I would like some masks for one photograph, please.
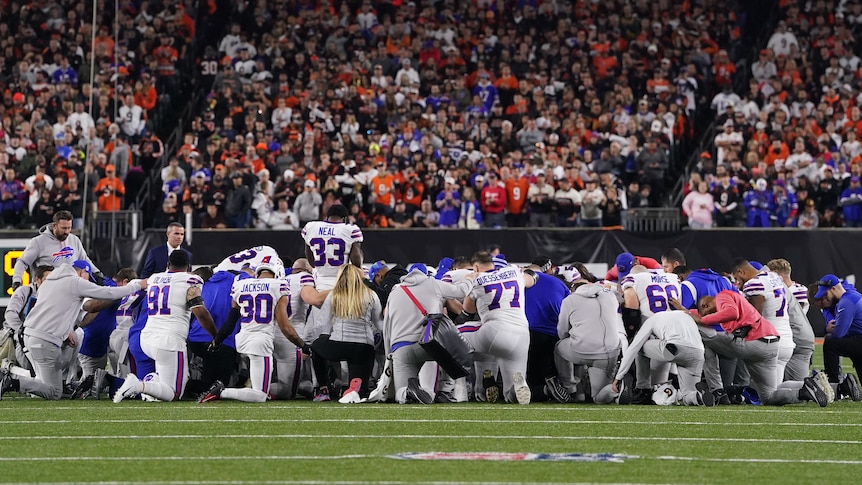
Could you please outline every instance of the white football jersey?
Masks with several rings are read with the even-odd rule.
[[[521,269],[510,265],[494,271],[482,273],[476,280],[470,294],[476,302],[477,310],[483,324],[496,323],[529,328],[524,308],[525,279]]]
[[[301,292],[304,286],[310,286],[315,289],[315,281],[311,274],[304,272],[289,274],[285,279],[289,285],[290,299],[288,307],[288,314],[290,322],[298,334],[302,335],[304,331],[309,306],[301,297]]]
[[[127,296],[122,299],[116,313],[116,328],[122,331],[128,332],[135,320],[134,310],[137,302],[146,296],[146,292],[143,290]],[[146,311],[142,309],[141,311]]]
[[[793,282],[793,284],[787,289],[796,299],[802,308],[803,312],[807,315],[810,305],[808,298],[808,291],[807,287],[797,282]]]
[[[148,279],[147,298],[144,303],[148,316],[147,323],[141,334],[142,339],[146,338],[154,343],[163,350],[178,351],[185,351],[189,331],[191,312],[187,302],[187,293],[190,287],[203,287],[203,281],[199,276],[186,272],[164,272],[151,275]]]
[[[643,320],[663,311],[670,309],[669,300],[674,299],[679,300],[681,295],[681,285],[678,276],[672,273],[656,272],[645,272],[634,274],[628,274],[621,282],[621,288],[623,292],[630,287],[634,290],[639,300],[639,306]]]
[[[362,243],[363,235],[359,227],[353,224],[339,223],[324,221],[311,221],[301,231],[302,238],[313,254],[314,275],[316,279],[318,289],[331,289],[334,285],[338,270],[342,266],[349,263],[349,256],[354,243]]]
[[[254,268],[265,260],[272,264],[279,264],[283,266],[283,262],[279,256],[276,250],[269,246],[257,246],[236,253],[226,258],[213,269],[214,272],[223,271],[231,271],[238,272],[247,266]]]
[[[748,298],[755,296],[764,296],[764,303],[761,315],[775,327],[781,338],[778,344],[782,347],[794,346],[787,305],[786,288],[782,279],[779,275],[773,272],[763,270],[754,277],[743,284],[742,293]]]
[[[464,268],[462,269],[456,269],[448,271],[441,279],[441,281],[449,283],[456,284],[460,283],[465,280],[467,275],[473,272],[473,270],[468,268]]]
[[[238,352],[249,355],[271,356],[273,349],[273,337],[277,324],[275,316],[276,305],[282,297],[289,297],[289,285],[287,281],[273,278],[250,278],[234,282],[231,292],[231,297],[238,307],[240,314],[240,329],[236,336],[236,348]]]

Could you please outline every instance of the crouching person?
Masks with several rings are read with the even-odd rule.
[[[458,284],[452,284],[431,278],[416,264],[411,272],[401,278],[401,282],[392,289],[387,302],[384,319],[384,340],[386,348],[392,354],[393,380],[396,401],[400,403],[415,402],[430,404],[433,400],[433,396],[419,385],[418,373],[423,364],[434,359],[418,344],[423,328],[423,312],[420,305],[426,314],[444,313],[445,303],[448,299],[463,300],[472,287],[472,280],[464,280]]]

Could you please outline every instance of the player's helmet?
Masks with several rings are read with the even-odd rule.
[[[679,396],[678,390],[672,385],[668,383],[665,383],[658,385],[652,396],[653,401],[658,405],[662,405],[667,406],[676,404]]]
[[[560,267],[558,266],[556,270],[556,274],[563,277],[570,285],[576,281],[581,279],[581,275],[577,268],[573,266],[564,266]]]
[[[256,266],[255,271],[255,277],[259,277],[261,272],[265,271],[264,270],[272,272],[275,276],[275,278],[280,279],[284,277],[285,273],[283,265],[278,264],[274,263],[261,263]]]

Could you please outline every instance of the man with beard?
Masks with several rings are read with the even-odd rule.
[[[13,283],[13,290],[21,286],[24,273],[32,268],[49,265],[57,267],[63,264],[70,264],[78,260],[85,260],[93,266],[93,273],[98,275],[97,280],[101,281],[101,273],[92,263],[84,248],[80,239],[75,235],[71,233],[73,216],[71,212],[63,210],[55,213],[52,223],[41,228],[38,235],[30,240],[14,266]]]

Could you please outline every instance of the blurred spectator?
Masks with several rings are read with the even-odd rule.
[[[622,226],[622,217],[623,207],[621,202],[618,197],[618,191],[614,188],[607,188],[605,191],[605,197],[599,205],[599,209],[601,210],[601,216],[602,226],[608,228],[612,227],[615,228]]]
[[[318,220],[320,216],[320,211],[323,201],[321,196],[317,191],[315,182],[309,179],[304,181],[303,188],[303,192],[298,195],[294,203],[293,209],[299,218],[300,226],[304,226],[308,222]]]
[[[563,177],[558,182],[558,189],[554,195],[554,202],[556,209],[556,214],[557,218],[556,223],[556,227],[573,227],[577,226],[577,219],[581,206],[581,196],[579,192],[573,188],[571,182],[567,177]]]
[[[491,228],[498,228],[506,226],[505,214],[504,212],[507,204],[506,195],[506,190],[499,181],[496,173],[491,172],[487,174],[487,186],[482,189],[480,196],[480,204],[484,213],[484,226]]]
[[[530,223],[530,227],[546,227],[551,226],[550,215],[553,204],[555,191],[554,188],[546,183],[546,176],[544,172],[540,172],[536,177],[536,181],[529,188],[527,195],[529,201]]]
[[[796,227],[803,229],[815,229],[819,227],[819,215],[815,207],[814,199],[809,199],[805,202],[803,210],[798,217]]]
[[[847,189],[843,191],[839,202],[842,208],[844,225],[846,227],[862,227],[862,186],[860,186],[860,177],[854,175],[850,179],[850,183]]]
[[[125,192],[125,187],[121,179],[117,178],[116,173],[116,168],[112,165],[105,166],[105,177],[99,180],[94,189],[97,199],[97,207],[100,212],[110,212],[122,210],[122,203]]]
[[[463,195],[463,200],[460,211],[459,223],[458,227],[466,229],[478,229],[482,226],[483,216],[480,203],[476,198],[475,191],[470,187],[465,187]]]
[[[277,199],[276,209],[268,214],[266,224],[270,229],[279,230],[287,230],[298,229],[300,226],[298,217],[289,208],[287,199],[282,197],[282,198]]]
[[[225,218],[229,228],[245,228],[249,227],[251,220],[251,214],[252,196],[250,190],[243,182],[243,175],[237,171],[231,176],[232,186],[225,199]]]
[[[601,205],[605,198],[605,196],[594,177],[585,181],[585,189],[581,190],[580,194],[581,200],[581,209],[580,218],[582,227],[602,227],[602,216]]]
[[[682,204],[683,212],[688,218],[688,224],[691,229],[707,229],[713,227],[713,214],[715,202],[713,195],[708,192],[708,185],[706,181],[700,181],[697,186],[696,190],[689,193],[684,199]]]
[[[28,193],[24,184],[21,180],[18,180],[14,168],[5,168],[3,180],[0,183],[0,217],[2,221],[7,227],[16,225],[21,222],[21,218],[27,197]]]
[[[414,218],[415,224],[413,226],[430,228],[439,226],[440,217],[440,213],[434,210],[430,200],[423,200],[420,207],[420,210],[415,213]]]

